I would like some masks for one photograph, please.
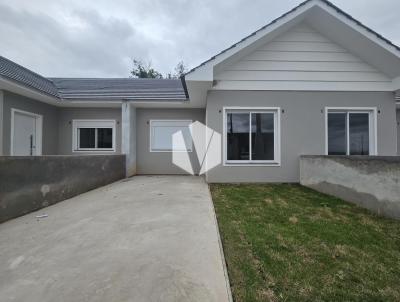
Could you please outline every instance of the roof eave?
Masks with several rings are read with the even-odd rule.
[[[20,94],[24,96],[29,97],[42,102],[54,105],[57,105],[61,103],[61,99],[57,96],[52,95],[38,89],[25,84],[10,78],[2,76],[0,76],[0,90],[5,90],[9,91],[13,93]]]

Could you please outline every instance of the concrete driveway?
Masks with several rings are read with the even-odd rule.
[[[229,295],[220,248],[213,208],[207,185],[202,178],[186,176],[137,176],[84,194],[0,225],[0,296],[2,302],[9,301],[51,302],[58,301],[203,301],[228,301]],[[37,214],[49,214],[48,218],[36,219]]]

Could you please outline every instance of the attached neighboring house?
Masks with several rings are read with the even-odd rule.
[[[400,147],[400,48],[362,24],[327,1],[321,0],[309,0],[198,66],[178,80],[130,79],[45,78],[4,58],[0,57],[0,153],[4,155],[99,154],[127,154],[127,174],[180,174],[186,172],[172,161],[174,152],[184,152],[197,173],[201,165],[191,135],[191,125],[195,122],[202,123],[221,137],[219,144],[221,161],[205,172],[208,182],[299,182],[299,156],[305,154],[360,155],[396,155]],[[177,150],[171,139],[172,135],[180,131],[183,137],[183,145]]]

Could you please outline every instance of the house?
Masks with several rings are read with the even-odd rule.
[[[199,145],[193,142],[192,124],[196,122],[203,124],[211,131],[220,135],[218,154],[222,160],[204,171],[209,182],[299,182],[299,156],[305,154],[350,155],[397,155],[400,149],[400,48],[325,0],[309,0],[196,67],[179,80],[138,79],[46,78],[2,57],[0,59],[0,155],[109,154],[127,154],[127,175],[142,174],[177,174],[188,173],[173,161],[173,154],[179,152],[191,163],[194,173],[199,173],[202,163],[198,156]],[[181,142],[175,145],[171,136],[180,132]]]

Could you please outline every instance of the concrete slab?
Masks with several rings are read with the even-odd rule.
[[[84,194],[0,225],[0,301],[28,301],[32,302],[63,301],[229,301],[229,295],[219,243],[218,231],[215,223],[213,207],[207,185],[202,178],[187,176],[138,176]],[[39,214],[48,214],[48,218],[36,219]]]

